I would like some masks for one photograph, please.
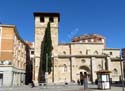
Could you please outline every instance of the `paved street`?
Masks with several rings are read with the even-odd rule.
[[[14,87],[10,87],[6,88],[4,87],[0,88],[0,91],[84,91],[82,86],[74,85],[66,85],[68,86],[62,85],[48,85],[50,86],[45,87],[47,86],[42,87],[44,86],[40,86],[32,88],[29,86]],[[85,90],[86,91],[122,91],[122,88],[120,87],[116,87],[112,86],[110,90],[98,90],[96,86],[97,85],[89,85],[89,89]]]

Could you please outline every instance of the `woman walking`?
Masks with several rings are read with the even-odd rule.
[[[84,72],[84,78],[83,76],[84,84],[84,89],[87,89],[88,87],[88,77],[86,72]]]

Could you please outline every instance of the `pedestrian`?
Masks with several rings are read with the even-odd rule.
[[[84,78],[83,76],[84,84],[84,89],[87,89],[88,87],[88,77],[87,72],[84,72]]]
[[[34,83],[35,82],[31,81],[31,86],[32,88],[35,87]]]
[[[80,85],[83,85],[84,77],[83,73],[81,71],[80,73]]]
[[[78,78],[77,83],[79,86],[80,84],[80,82]]]

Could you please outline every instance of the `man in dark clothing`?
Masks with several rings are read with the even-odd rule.
[[[31,84],[32,88],[35,87],[33,80],[32,82],[31,80]]]
[[[84,76],[82,72],[80,72],[80,85],[83,85],[84,81]]]

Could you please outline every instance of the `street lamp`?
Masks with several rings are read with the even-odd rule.
[[[52,69],[51,67],[52,73],[52,82],[54,82],[54,54],[52,54],[51,58],[52,56]]]
[[[48,54],[46,54],[46,67],[45,78],[46,86],[48,82]]]

